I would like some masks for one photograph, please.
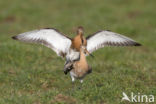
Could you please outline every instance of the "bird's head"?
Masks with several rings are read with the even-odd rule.
[[[77,30],[77,34],[82,35],[83,35],[84,31],[83,27],[81,26],[79,26]]]
[[[88,49],[87,51],[86,46],[81,46],[80,51],[86,54],[86,55],[90,55],[90,56],[94,57],[89,51],[88,53]]]

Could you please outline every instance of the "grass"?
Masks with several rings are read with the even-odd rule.
[[[79,1],[71,0],[66,1],[58,0],[49,0],[45,1],[41,0],[25,0],[27,1],[17,0],[12,1],[8,0],[0,1],[0,54],[0,104],[75,104],[73,103],[81,104],[126,104],[129,102],[121,102],[122,92],[129,94],[132,92],[150,95],[151,94],[156,96],[156,63],[156,41],[155,43],[156,35],[156,11],[155,0],[112,0],[77,0]],[[82,85],[77,81],[74,86],[74,89],[69,75],[67,76],[62,72],[64,61],[51,50],[43,46],[39,45],[27,44],[15,41],[11,39],[11,36],[24,32],[39,28],[52,27],[58,29],[72,38],[75,34],[75,30],[78,25],[84,26],[86,36],[102,29],[109,30],[123,34],[132,38],[144,45],[141,47],[107,47],[99,50],[93,53],[96,58],[94,59],[87,57],[89,63],[93,69],[93,73],[86,77]]]

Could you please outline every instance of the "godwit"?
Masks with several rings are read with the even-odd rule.
[[[75,79],[79,79],[81,83],[83,82],[83,78],[88,74],[92,72],[92,69],[88,64],[86,59],[85,48],[86,47],[82,46],[80,48],[80,56],[79,60],[77,60],[73,62],[67,63],[64,68],[66,69],[64,70],[68,69],[66,70],[70,71],[70,75],[73,83],[75,80]]]
[[[46,46],[50,48],[57,53],[57,55],[62,57],[66,57],[66,63],[64,69],[64,73],[67,74],[72,68],[67,66],[73,66],[74,61],[79,61],[80,57],[80,53],[82,53],[82,51],[81,47],[83,47],[83,52],[87,55],[91,53],[96,50],[105,46],[138,46],[142,45],[129,38],[120,34],[109,31],[104,30],[94,33],[96,34],[91,35],[86,38],[83,35],[83,28],[81,27],[80,26],[77,30],[77,36],[72,39],[64,35],[56,30],[57,29],[49,28],[41,29],[23,33],[12,37],[13,39],[25,42],[36,43],[38,43]],[[71,76],[72,78],[72,75]]]

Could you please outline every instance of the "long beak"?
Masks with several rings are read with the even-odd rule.
[[[85,49],[85,53],[86,53],[92,57],[93,58],[95,57],[90,53],[86,50],[88,49]]]

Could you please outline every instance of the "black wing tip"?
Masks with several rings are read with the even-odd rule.
[[[141,46],[143,45],[139,43],[135,43],[134,46]]]
[[[15,40],[18,40],[17,36],[12,36],[11,38]]]

